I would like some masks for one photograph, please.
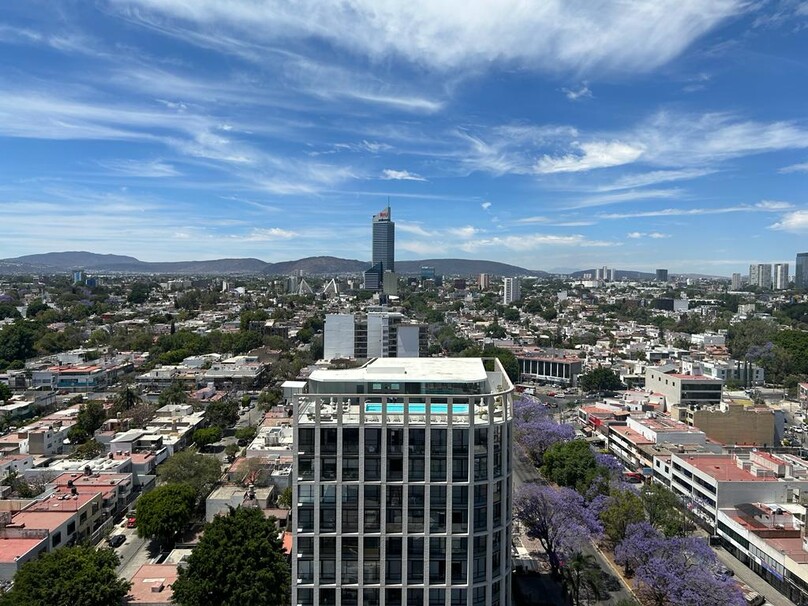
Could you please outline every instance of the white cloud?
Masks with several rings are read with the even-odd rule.
[[[662,0],[626,3],[603,0],[576,1],[548,0],[539,4],[515,0],[504,0],[494,3],[483,0],[412,1],[380,0],[350,0],[337,4],[306,0],[291,4],[279,0],[257,3],[250,0],[236,0],[226,3],[214,0],[112,0],[130,19],[157,22],[165,30],[173,27],[187,37],[184,28],[149,17],[149,11],[196,24],[208,36],[274,42],[315,37],[379,60],[395,55],[439,70],[488,65],[493,61],[512,62],[550,71],[566,70],[579,71],[608,70],[649,71],[675,58],[696,39],[747,6],[740,0],[715,0],[706,4],[701,0]],[[200,43],[211,44],[203,38]]]
[[[402,241],[396,243],[396,248],[421,255],[429,255],[442,254],[447,251],[446,245],[433,241]]]
[[[786,210],[794,207],[794,205],[788,202],[778,201],[764,200],[754,205],[758,208],[765,210],[779,211],[780,210]]]
[[[778,172],[785,174],[795,172],[808,172],[808,162],[802,162],[804,163],[799,163],[788,166],[781,168]]]
[[[482,203],[481,206],[482,209],[487,211],[492,205],[492,203],[488,201],[486,201]]]
[[[627,235],[628,238],[633,239],[660,239],[669,238],[671,235],[658,232],[640,232],[637,231],[633,232],[629,232]]]
[[[641,189],[637,190],[631,190],[592,196],[575,201],[565,207],[575,209],[615,204],[640,200],[677,198],[682,195],[682,191],[678,189]]]
[[[396,222],[396,230],[398,231],[415,235],[422,237],[432,237],[436,235],[436,232],[430,231],[425,229],[419,224],[405,222],[400,220]]]
[[[780,220],[770,226],[771,229],[784,231],[801,234],[808,233],[808,210],[798,210],[786,214],[781,217]]]
[[[584,82],[577,88],[563,88],[562,90],[567,98],[572,101],[576,101],[583,98],[592,98],[593,95],[586,82]]]
[[[398,180],[421,181],[428,181],[425,178],[415,173],[404,170],[383,169],[381,178],[387,180]]]
[[[265,241],[288,240],[299,236],[296,232],[274,227],[272,228],[255,228],[250,232],[243,236],[232,236],[235,238],[251,241]]]
[[[698,216],[703,215],[724,214],[742,212],[775,212],[791,206],[782,207],[781,204],[789,204],[787,203],[774,203],[774,207],[765,201],[754,205],[741,205],[725,207],[703,208],[670,208],[657,210],[620,213],[610,213],[597,215],[602,219],[622,219],[656,217]]]
[[[662,170],[626,175],[622,176],[610,184],[598,187],[598,191],[609,191],[647,186],[667,182],[693,179],[715,173],[717,170],[702,168],[688,168],[690,169],[672,170]]]
[[[506,248],[513,251],[522,251],[548,247],[604,247],[621,246],[620,242],[591,240],[582,235],[526,234],[524,235],[513,235],[489,238],[482,238],[468,241],[460,246],[462,250],[471,253],[483,248]]]
[[[454,237],[466,239],[472,238],[479,233],[478,229],[471,226],[465,226],[463,227],[455,228],[451,228],[447,230],[448,234]]]
[[[644,150],[642,146],[624,143],[620,141],[593,141],[582,143],[574,143],[573,145],[580,153],[555,157],[547,155],[542,156],[536,164],[535,169],[539,174],[569,172],[578,172],[611,167],[632,163],[642,156]]]
[[[116,175],[147,178],[154,178],[173,177],[182,175],[173,165],[161,160],[123,160],[106,160],[98,162],[101,166]]]

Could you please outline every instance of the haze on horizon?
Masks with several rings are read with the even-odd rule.
[[[741,0],[664,0],[631,3],[505,0],[501,3],[353,0],[336,5],[304,0],[292,8],[280,1],[101,0],[93,3],[32,1],[4,6],[0,34],[0,258],[68,249],[128,255],[147,261],[254,257],[271,262],[321,255],[360,259],[370,258],[370,218],[391,200],[397,228],[397,260],[444,257],[489,259],[535,269],[609,267],[728,275],[753,263],[793,262],[808,233],[808,119],[806,107],[808,7],[799,1],[749,3]]]

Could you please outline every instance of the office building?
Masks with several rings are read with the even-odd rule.
[[[84,271],[82,270],[74,270],[72,273],[72,278],[73,284],[79,284],[83,282],[84,280]]]
[[[665,367],[656,368],[647,366],[645,373],[645,388],[665,396],[667,411],[673,406],[681,407],[718,405],[721,400],[723,381],[700,374],[688,374],[675,372]]]
[[[296,396],[294,404],[293,539],[291,604],[305,606],[328,604],[336,606],[472,605],[501,606],[511,605],[510,584],[512,420],[512,385],[498,359],[425,358],[404,360],[376,359],[360,368],[341,370],[316,370],[309,376],[306,391]]]
[[[520,279],[515,277],[513,278],[504,278],[503,305],[509,305],[521,299]]]
[[[804,253],[799,253],[796,255],[795,272],[794,278],[795,280],[795,287],[802,289],[808,288],[808,252]]]
[[[485,290],[489,288],[491,283],[491,278],[490,274],[484,273],[480,273],[478,280],[478,285],[480,290]]]
[[[739,290],[742,286],[742,278],[740,273],[733,273],[731,279],[731,290],[735,291]]]
[[[420,266],[420,276],[421,280],[434,280],[436,275],[434,266]]]
[[[391,210],[389,206],[372,217],[372,266],[364,272],[364,278],[363,289],[379,291],[383,289],[385,284],[385,272],[395,272],[395,225],[391,218]],[[388,285],[392,284],[388,279]]]
[[[359,359],[383,357],[419,357],[427,353],[428,325],[411,322],[399,312],[378,309],[365,314],[327,314],[324,329],[324,359],[346,358]]]
[[[668,270],[666,269],[657,269],[656,272],[656,281],[661,282],[667,282],[668,280]]]
[[[383,271],[395,272],[395,224],[391,219],[391,210],[389,206],[377,214],[373,216],[372,231],[372,264],[375,265],[381,263]]]
[[[515,353],[520,372],[519,382],[547,382],[572,386],[577,385],[577,378],[582,373],[583,361],[576,356],[559,356],[542,352],[523,351]]]
[[[789,263],[778,263],[774,265],[774,289],[779,290],[784,290],[788,288],[789,284]]]

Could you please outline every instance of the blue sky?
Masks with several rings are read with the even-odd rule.
[[[271,262],[318,255],[370,259],[370,219],[390,198],[397,227],[397,258],[459,257],[498,260],[538,270],[576,269],[602,265],[639,270],[667,269],[724,275],[748,269],[748,263],[790,261],[808,246],[808,2],[735,0],[462,0],[344,0],[340,2],[252,0],[31,0],[3,4],[0,26],[0,258],[62,249],[127,254],[149,261],[254,256]]]

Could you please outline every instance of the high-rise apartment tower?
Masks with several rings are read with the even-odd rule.
[[[292,573],[292,604],[303,606],[406,606],[410,605],[501,606],[511,605],[510,576],[512,449],[512,384],[498,360],[474,358],[376,359],[357,369],[315,370],[294,405],[293,534]]]
[[[802,289],[808,288],[808,252],[803,253],[797,253],[796,258],[794,279],[795,281],[795,287]]]

